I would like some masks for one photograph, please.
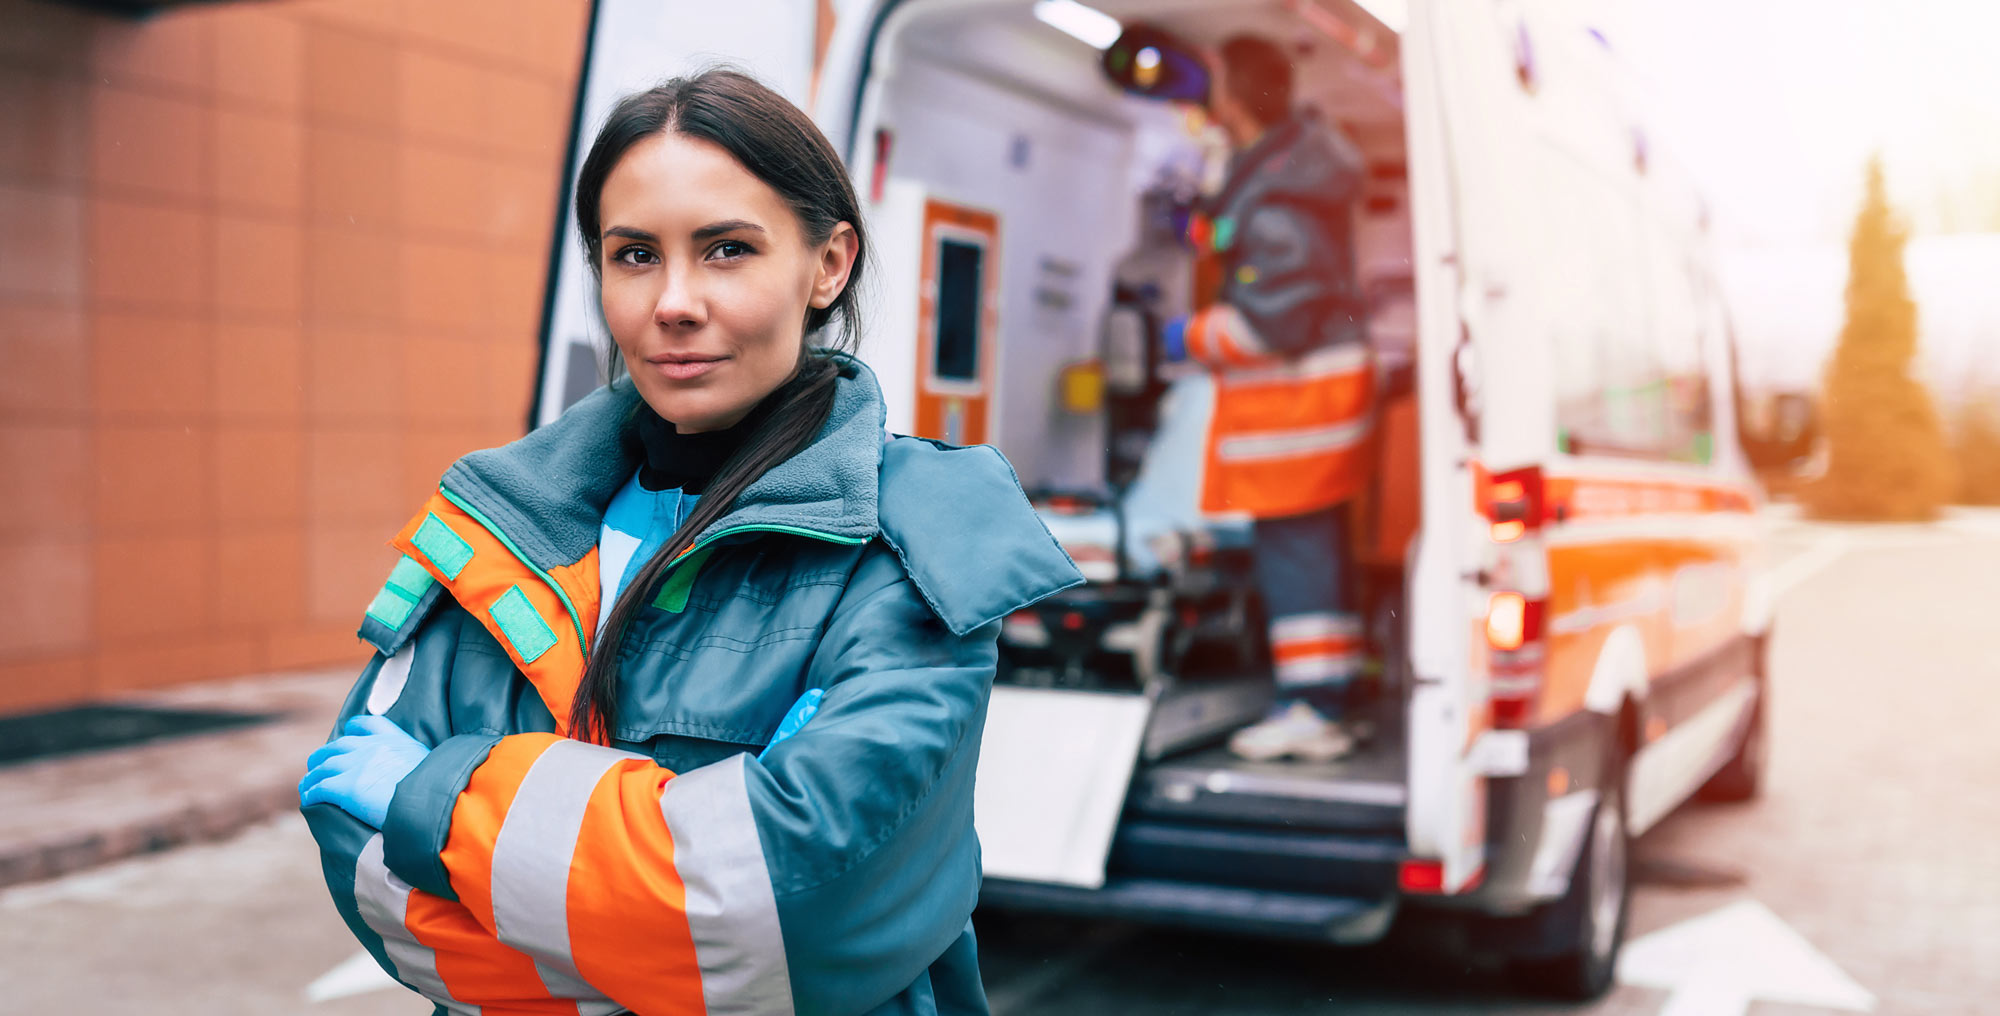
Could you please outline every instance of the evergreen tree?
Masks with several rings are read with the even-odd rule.
[[[1955,430],[1954,454],[1959,478],[1958,502],[1966,504],[1981,505],[2000,505],[2000,391],[1990,388],[1981,388],[1961,406]]]
[[[1953,493],[1955,480],[1940,421],[1927,390],[1910,374],[1917,343],[1917,309],[1910,295],[1903,257],[1908,232],[1888,205],[1879,155],[1869,163],[1865,200],[1856,220],[1850,244],[1850,276],[1846,291],[1846,321],[1824,376],[1820,409],[1829,452],[1826,473],[1802,492],[1807,511],[1821,518],[1856,520],[1920,520],[1932,518]]]

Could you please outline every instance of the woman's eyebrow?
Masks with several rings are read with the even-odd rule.
[[[707,240],[730,232],[743,231],[762,234],[766,232],[761,226],[748,220],[733,219],[715,222],[696,229],[691,235],[695,241]]]
[[[631,227],[619,226],[614,226],[603,230],[603,237],[618,237],[652,243],[658,243],[658,237],[649,232]]]

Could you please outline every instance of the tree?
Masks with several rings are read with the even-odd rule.
[[[1828,448],[1827,472],[1802,492],[1807,511],[1823,519],[1918,521],[1934,517],[1954,492],[1954,472],[1939,418],[1928,391],[1909,372],[1917,344],[1917,309],[1911,297],[1903,261],[1907,230],[1888,205],[1879,155],[1868,166],[1866,194],[1850,242],[1850,276],[1846,291],[1846,321],[1824,375],[1820,407]]]
[[[1980,388],[1961,405],[1955,430],[1954,452],[1959,478],[1958,501],[1965,504],[1982,505],[2000,505],[2000,393],[1991,388]]]

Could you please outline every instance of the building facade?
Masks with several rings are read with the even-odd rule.
[[[173,6],[140,20],[34,0],[0,0],[0,578],[0,712],[30,709],[172,683],[360,662],[355,625],[394,558],[386,543],[458,454],[510,440],[525,428],[537,366],[539,324],[589,0],[268,0]]]

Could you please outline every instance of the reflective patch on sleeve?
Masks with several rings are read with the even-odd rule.
[[[399,629],[414,609],[416,603],[401,596],[388,585],[378,591],[366,610],[366,615],[380,622],[391,629]]]
[[[383,837],[378,833],[367,841],[357,859],[354,889],[357,908],[363,920],[382,940],[387,954],[399,979],[453,1016],[479,1016],[479,1007],[462,1004],[450,993],[438,971],[435,952],[417,940],[406,927],[407,906],[413,888],[388,870],[383,860]]]
[[[425,520],[411,539],[412,544],[435,564],[448,580],[455,580],[474,554],[473,548],[433,513],[427,513]]]
[[[553,996],[584,1001],[603,997],[578,974],[572,955],[568,919],[569,878],[578,837],[592,793],[603,776],[616,762],[640,756],[578,741],[564,739],[551,744],[531,765],[509,807],[492,851],[493,916],[498,939],[530,955],[543,982]]]
[[[767,864],[748,798],[745,774],[746,755],[738,755],[670,779],[661,797],[661,809],[673,838],[675,866],[685,885],[687,918],[695,946],[708,1013],[714,1016],[741,1014],[789,1014],[794,1011],[786,955]]]
[[[381,715],[397,701],[407,682],[414,656],[414,643],[405,643],[397,652],[385,659],[377,670],[370,687],[365,708],[371,714]]]
[[[489,613],[524,663],[532,662],[557,644],[557,638],[553,630],[529,601],[518,585],[510,587],[489,609]]]
[[[404,554],[398,561],[385,584],[368,607],[366,614],[392,629],[400,629],[436,580],[415,560]]]

